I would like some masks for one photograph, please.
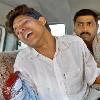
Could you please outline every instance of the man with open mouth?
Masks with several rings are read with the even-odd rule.
[[[30,87],[38,93],[32,93],[34,94],[38,94],[34,97],[38,96],[40,100],[96,100],[99,96],[100,98],[100,91],[91,88],[92,83],[96,83],[100,84],[100,78],[97,67],[96,63],[88,49],[83,41],[83,40],[76,36],[71,35],[67,35],[60,37],[56,37],[52,36],[50,29],[47,23],[46,18],[34,9],[29,7],[25,5],[20,5],[17,7],[8,14],[7,18],[8,24],[7,23],[8,27],[12,30],[14,35],[23,42],[27,45],[27,47],[20,51],[17,56],[15,61],[14,68],[15,73],[17,71],[21,73],[18,77],[19,80],[19,78],[30,86]],[[18,85],[15,81],[18,78],[14,78],[15,86]],[[20,88],[17,88],[15,93],[19,93],[17,90]],[[89,36],[87,35],[83,37],[87,38]],[[24,93],[28,93],[27,91]],[[6,96],[6,92],[2,92],[5,93]],[[3,90],[7,90],[7,87],[6,89]],[[13,75],[16,76],[16,74]],[[93,22],[94,24],[94,19]],[[31,99],[26,99],[29,100]]]

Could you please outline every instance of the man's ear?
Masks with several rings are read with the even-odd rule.
[[[45,17],[41,16],[42,17],[38,17],[40,18],[38,19],[41,24],[44,25],[46,24],[46,20]]]
[[[76,32],[75,29],[76,29],[75,22],[73,26],[73,31]]]

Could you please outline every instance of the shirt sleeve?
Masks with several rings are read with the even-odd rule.
[[[21,54],[18,54],[15,61],[14,66],[14,72],[19,71],[20,73],[20,78],[25,81],[31,86],[36,89],[35,83],[31,80],[30,75],[31,74],[27,72],[29,71],[26,72],[27,68],[26,70],[25,65],[26,64],[24,60],[24,59]],[[23,62],[22,60],[23,58]]]
[[[94,83],[96,79],[99,75],[99,71],[97,67],[97,63],[95,62],[94,58],[88,49],[85,43],[83,41],[83,46],[84,50],[83,48],[84,60],[84,69],[83,67],[84,71],[86,80],[89,85],[92,85]]]

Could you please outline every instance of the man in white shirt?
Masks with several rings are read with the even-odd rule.
[[[7,17],[8,19],[8,25],[10,29],[14,32],[15,36],[23,42],[28,45],[28,47],[20,51],[17,57],[15,62],[14,67],[15,72],[19,70],[21,74],[20,78],[32,86],[37,92],[40,99],[41,100],[96,100],[99,96],[100,98],[100,92],[94,89],[89,88],[93,83],[97,83],[100,84],[100,77],[98,71],[97,66],[90,52],[87,48],[83,41],[79,37],[75,36],[71,36],[55,37],[52,36],[49,28],[46,21],[45,17],[35,10],[26,6],[27,5],[20,5],[10,12]]]
[[[99,67],[100,65],[100,33],[98,33],[94,39],[93,42],[93,48],[94,56]]]

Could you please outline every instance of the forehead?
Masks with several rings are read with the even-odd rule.
[[[81,16],[77,17],[76,22],[88,22],[95,21],[95,18],[94,17],[90,15],[85,15],[87,16]]]
[[[35,19],[34,18],[26,15],[20,15],[16,17],[13,22],[13,25],[15,25],[15,24],[25,20],[31,19]]]

